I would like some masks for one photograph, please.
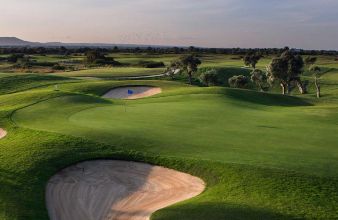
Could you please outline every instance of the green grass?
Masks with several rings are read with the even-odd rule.
[[[76,162],[98,158],[119,159],[145,162],[160,165],[201,177],[207,184],[206,191],[197,197],[156,212],[151,218],[155,220],[255,219],[338,219],[338,90],[335,70],[326,73],[322,78],[323,99],[315,100],[312,86],[308,95],[294,97],[217,87],[211,88],[201,88],[170,81],[139,81],[75,80],[62,77],[35,75],[5,75],[0,78],[0,127],[5,127],[9,135],[0,141],[0,219],[8,220],[47,219],[44,197],[45,185],[49,178],[59,170]],[[156,96],[134,101],[108,100],[99,97],[111,88],[125,85],[147,85],[158,86],[163,89],[163,93]],[[225,82],[227,77],[235,72],[247,74],[240,68],[241,62],[220,56],[204,56],[206,68],[218,68]],[[120,54],[123,59],[148,59],[155,60],[156,56]],[[97,71],[94,75],[108,76],[103,72]],[[58,84],[61,91],[54,91],[54,84]],[[124,74],[136,74],[131,72],[126,69]],[[162,59],[172,59],[169,55]]]
[[[12,93],[26,90],[43,86],[50,85],[67,82],[73,82],[77,80],[57,76],[39,75],[34,74],[16,75],[9,75],[9,74],[2,77],[0,77],[0,94]]]
[[[157,68],[151,69],[147,68],[127,67],[111,67],[113,68],[109,68],[89,69],[83,70],[70,72],[58,73],[57,75],[69,77],[90,77],[107,78],[114,77],[133,76],[139,76],[154,75],[163,73],[166,70],[163,68]]]
[[[338,176],[338,164],[334,163],[338,152],[336,148],[337,139],[334,134],[338,133],[337,121],[338,116],[337,108],[329,109],[316,106],[306,106],[306,102],[278,95],[266,95],[262,98],[259,93],[216,88],[212,89],[191,89],[187,92],[171,93],[165,96],[133,102],[127,102],[127,113],[122,103],[112,103],[98,98],[87,96],[68,96],[41,103],[19,111],[14,116],[14,120],[22,126],[39,130],[54,131],[61,133],[88,138],[98,141],[103,141],[108,144],[113,143],[118,146],[143,152],[159,153],[163,155],[205,159],[233,163],[240,161],[244,164],[293,170],[316,175],[333,176]],[[305,159],[299,160],[299,155],[303,155]],[[136,147],[134,143],[142,139]]]

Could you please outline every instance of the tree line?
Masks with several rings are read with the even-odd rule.
[[[94,50],[101,53],[138,53],[161,54],[184,54],[199,53],[214,54],[237,55],[245,55],[251,53],[258,53],[262,55],[275,55],[279,54],[283,52],[284,48],[259,48],[255,49],[239,48],[214,48],[186,47],[120,47],[117,46],[109,48],[100,48],[78,47],[6,47],[0,48],[0,54],[37,54],[41,55],[56,54],[61,55],[82,54],[87,53]],[[294,53],[300,55],[325,55],[338,56],[338,51],[330,50],[311,50],[293,49],[289,49]]]

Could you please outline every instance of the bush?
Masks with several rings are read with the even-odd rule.
[[[52,68],[54,70],[59,70],[63,71],[67,68],[66,67],[59,64],[55,64]]]
[[[229,79],[229,83],[230,87],[235,88],[247,88],[247,87],[249,83],[249,78],[245,76],[241,75],[237,75],[239,76],[234,76]]]
[[[226,86],[226,87],[230,86],[229,83],[229,79],[234,76],[239,75],[243,75],[249,77],[250,77],[250,69],[246,69],[233,67],[217,68],[201,67],[199,70],[200,75],[205,72],[207,72],[214,69],[217,73],[217,85],[222,86]]]
[[[52,67],[56,64],[52,62],[36,62],[32,61],[31,63],[30,61],[30,65],[34,66],[47,67]]]
[[[15,63],[19,61],[17,60],[24,58],[24,54],[11,54],[7,59],[8,62]]]
[[[207,86],[214,86],[218,84],[218,75],[217,71],[213,69],[214,70],[210,70],[201,74],[199,78],[202,84],[206,85]]]
[[[86,54],[86,60],[87,64],[92,65],[107,65],[120,66],[121,64],[120,62],[113,60],[115,59],[111,57],[107,57],[102,53],[98,51],[94,50],[92,51],[88,51]]]
[[[165,67],[165,64],[163,62],[149,61],[141,61],[137,64],[140,66],[146,68],[160,68]]]

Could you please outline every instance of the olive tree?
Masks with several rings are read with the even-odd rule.
[[[171,63],[167,68],[166,71],[166,75],[170,76],[173,80],[174,78],[174,76],[179,73],[181,72],[181,64],[179,60],[176,60],[172,62]]]
[[[251,81],[257,85],[262,92],[267,90],[269,86],[268,85],[268,81],[267,83],[268,78],[266,74],[266,73],[261,70],[257,69],[256,69],[251,72]]]
[[[306,93],[306,89],[301,81],[300,75],[302,74],[304,66],[304,62],[302,57],[298,55],[295,55],[289,50],[284,51],[279,57],[273,59],[267,67],[268,76],[270,82],[274,82],[278,81],[282,89],[282,94],[290,93],[291,87],[291,82],[296,82],[297,85],[301,94]]]
[[[313,73],[315,79],[315,83],[317,98],[320,98],[321,96],[321,92],[319,82],[319,80],[321,69],[320,67],[313,65],[312,65],[309,70],[309,71]]]
[[[305,63],[307,66],[311,66],[315,64],[317,61],[317,57],[313,57],[309,56],[305,58]]]
[[[198,68],[198,67],[202,62],[196,56],[192,55],[188,55],[186,56],[182,56],[178,61],[176,64],[177,65],[181,68],[182,71],[186,71],[188,75],[189,79],[189,83],[192,84],[192,78],[193,74],[197,72]]]
[[[256,65],[261,58],[262,57],[261,55],[254,52],[250,52],[244,56],[243,60],[246,66],[249,66],[253,68],[254,69],[256,69]]]

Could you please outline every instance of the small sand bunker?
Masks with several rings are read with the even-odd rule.
[[[144,86],[130,86],[128,87],[118,87],[111,90],[103,96],[104,98],[123,99],[137,99],[152,96],[158,94],[162,92],[161,88],[156,87]]]
[[[52,220],[73,220],[77,219],[86,220],[148,220],[153,212],[165,207],[198,195],[204,190],[205,186],[204,182],[200,179],[187,174],[161,167],[142,163],[106,160],[99,160],[80,163],[63,170],[51,178],[47,185],[46,194],[47,209]]]
[[[0,139],[4,138],[7,134],[7,133],[4,129],[0,128]]]

